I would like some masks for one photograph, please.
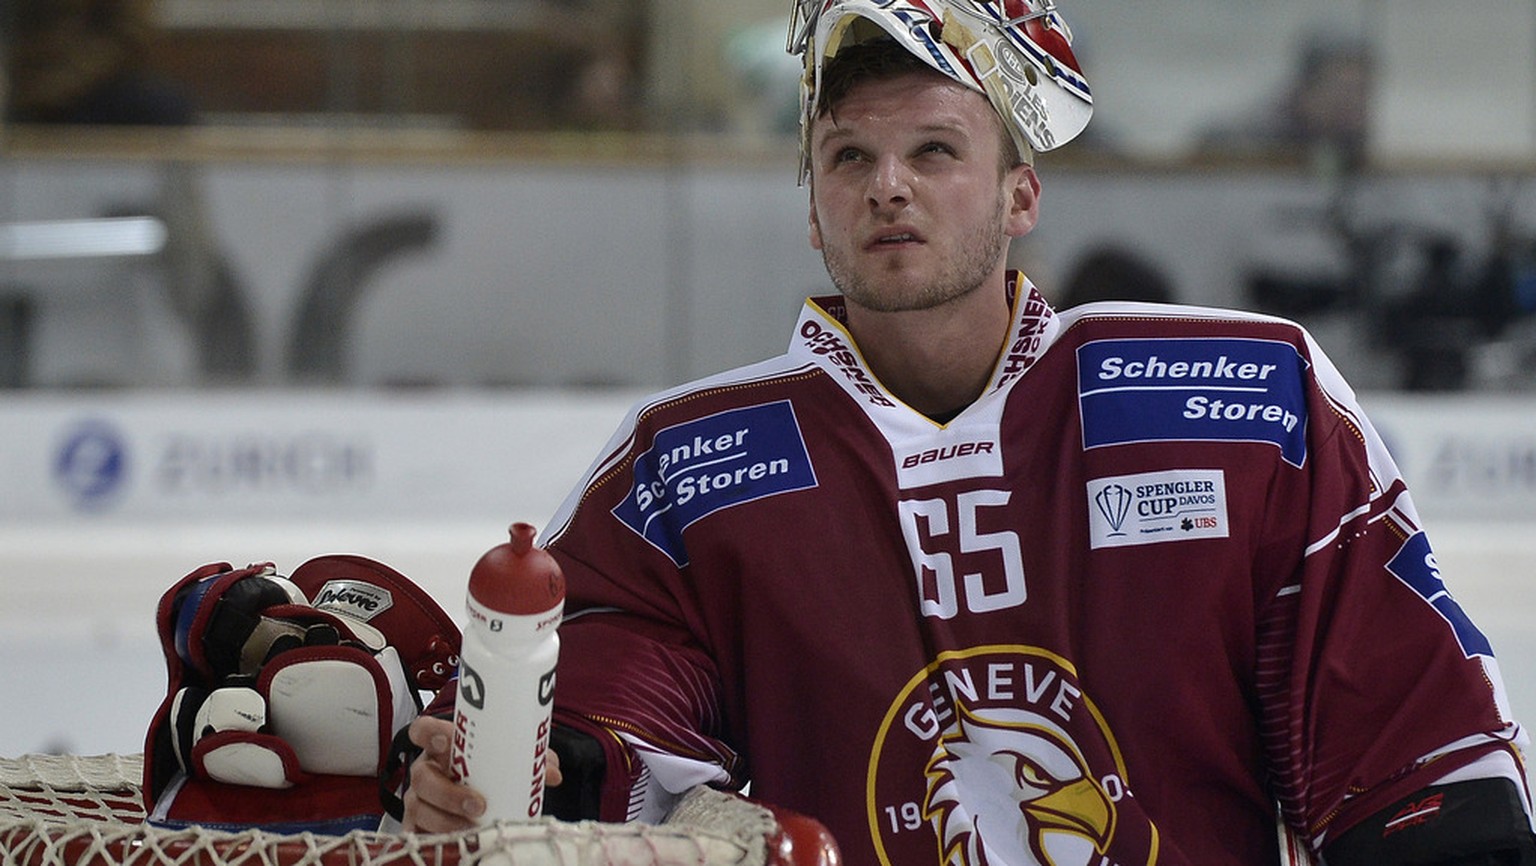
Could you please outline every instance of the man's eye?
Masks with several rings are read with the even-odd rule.
[[[920,147],[920,153],[954,154],[953,148],[941,142],[930,142]]]
[[[843,148],[836,152],[834,156],[834,162],[845,162],[855,161],[861,158],[862,154],[855,148]]]

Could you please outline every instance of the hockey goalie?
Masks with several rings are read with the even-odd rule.
[[[1236,311],[1108,301],[1057,312],[1028,275],[1009,267],[1008,248],[1048,213],[1033,156],[1065,144],[1085,128],[1094,103],[1062,9],[1044,0],[797,0],[788,48],[803,59],[802,159],[811,242],[838,293],[806,300],[783,355],[667,390],[637,403],[542,538],[569,586],[555,708],[562,806],[607,821],[653,820],[677,794],[699,784],[736,788],[822,820],[855,866],[1254,866],[1316,856],[1331,866],[1536,864],[1525,770],[1526,733],[1511,716],[1492,646],[1453,596],[1402,477],[1352,391],[1317,342],[1295,322]],[[471,826],[484,800],[444,772],[444,723],[423,718],[408,729],[426,754],[412,766],[406,823],[421,830]]]

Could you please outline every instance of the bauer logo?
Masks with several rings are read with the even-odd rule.
[[[1223,471],[1187,469],[1102,478],[1090,481],[1087,486],[1090,544],[1093,549],[1138,545],[1203,538],[1224,538],[1228,536],[1227,500]]]
[[[1229,338],[1201,339],[1131,339],[1091,341],[1078,349],[1079,400],[1085,448],[1158,441],[1226,441],[1268,443],[1278,448],[1285,462],[1300,468],[1306,457],[1306,410],[1303,372],[1307,364],[1291,344],[1279,341]]]
[[[616,517],[683,567],[688,559],[681,533],[694,522],[719,510],[782,493],[815,487],[817,482],[793,408],[787,400],[723,412],[658,431],[649,449],[636,456],[633,489],[613,511]]]

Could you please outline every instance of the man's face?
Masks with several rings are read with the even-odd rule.
[[[915,72],[884,80],[869,80],[854,86],[830,114],[817,118],[812,126],[810,237],[812,247],[821,251],[832,281],[851,303],[879,312],[933,308],[1004,276],[1008,238],[1024,235],[1034,226],[1039,185],[1031,167],[1003,168],[1002,125],[985,97],[937,73]]]

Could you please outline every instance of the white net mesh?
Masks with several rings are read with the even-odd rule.
[[[343,836],[281,835],[256,831],[169,830],[146,826],[139,791],[143,756],[30,756],[0,760],[0,864],[7,866],[194,866],[353,866],[477,864],[503,866],[766,866],[782,863],[775,851],[778,823],[770,811],[740,798],[703,788],[690,792],[662,825],[540,821],[498,824],[487,830],[453,834],[394,834],[355,832]]]

